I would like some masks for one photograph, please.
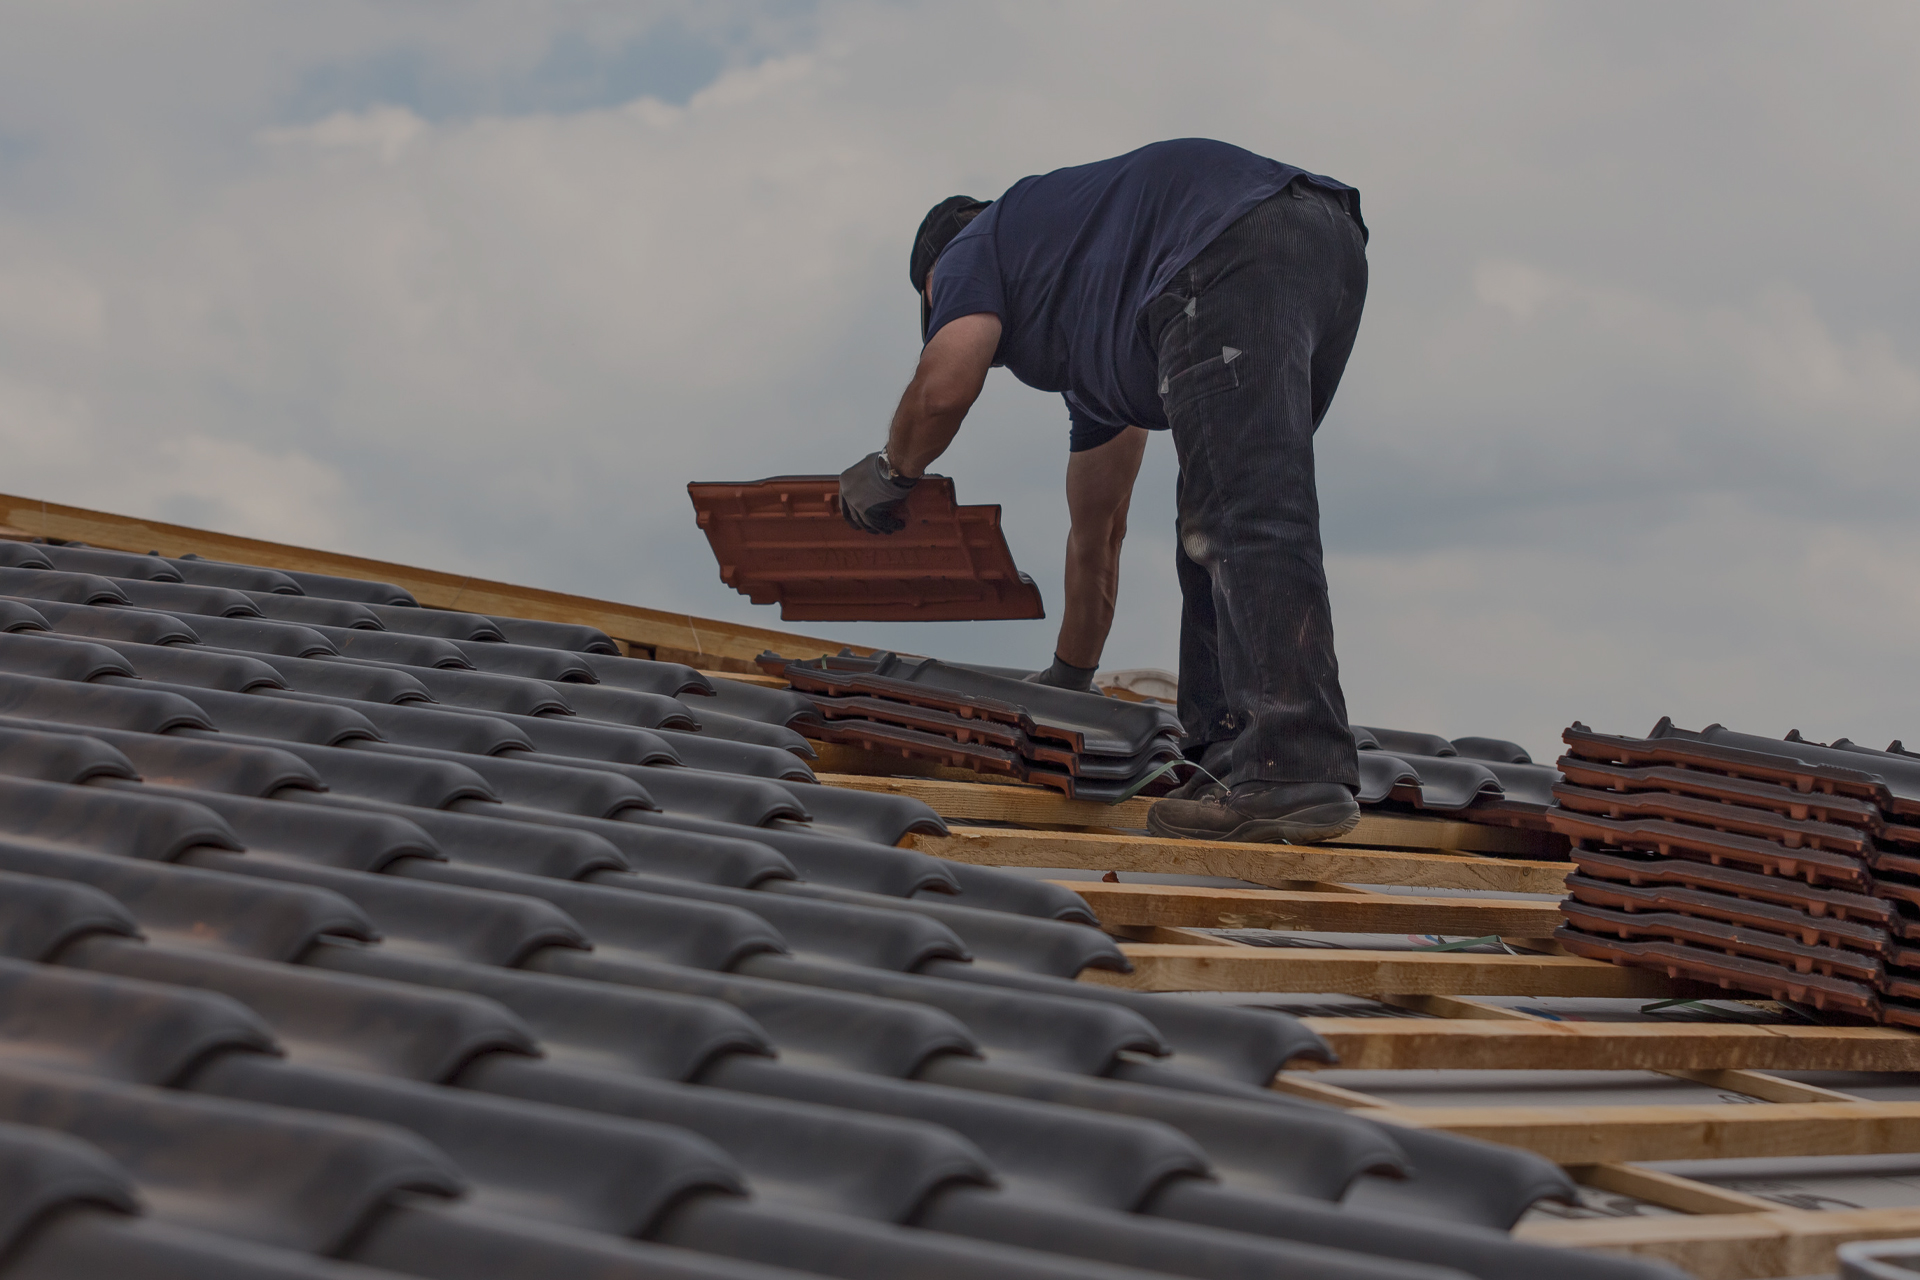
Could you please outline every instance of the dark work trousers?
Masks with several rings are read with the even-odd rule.
[[[1232,224],[1194,259],[1145,310],[1146,335],[1158,354],[1162,397],[1179,461],[1177,571],[1183,595],[1179,705],[1191,759],[1216,742],[1233,741],[1226,781],[1335,782],[1358,788],[1357,762],[1338,673],[1319,529],[1313,441],[1352,350],[1364,303],[1368,277],[1363,235],[1340,195],[1298,180]]]

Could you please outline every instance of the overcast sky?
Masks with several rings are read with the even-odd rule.
[[[1660,715],[1768,734],[1920,739],[1920,76],[1920,9],[1908,4],[1624,3],[702,3],[10,0],[0,50],[0,437],[8,492],[765,625],[781,622],[724,587],[685,498],[686,481],[839,470],[878,445],[919,346],[905,260],[921,213],[956,191],[990,199],[1020,177],[1181,135],[1217,137],[1359,186],[1371,229],[1372,294],[1347,379],[1319,435],[1320,482],[1339,654],[1358,723],[1516,738],[1548,758],[1570,719],[1639,734]],[[1066,431],[1063,406],[998,372],[946,460],[964,502],[1001,502],[1010,543],[1058,616]],[[1138,493],[1108,667],[1176,665],[1171,448],[1156,437]],[[1056,622],[790,628],[976,661],[1044,664]]]

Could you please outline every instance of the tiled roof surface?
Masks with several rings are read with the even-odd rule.
[[[1325,1048],[1297,1019],[1071,982],[1084,968],[1126,964],[1076,896],[1051,884],[894,847],[907,833],[944,830],[918,801],[816,786],[803,760],[807,699],[620,655],[593,629],[410,607],[394,588],[80,549],[5,544],[0,637],[0,1280],[94,1277],[780,1277],[1348,1276],[1352,1280],[1671,1276],[1656,1264],[1517,1243],[1503,1232],[1535,1199],[1571,1193],[1560,1169],[1538,1157],[1438,1132],[1392,1127],[1264,1088],[1281,1063]]]
[[[1754,737],[1714,725],[1696,734],[1662,720],[1644,740],[1598,734],[1577,723],[1564,735],[1569,748],[1548,822],[1575,842],[1564,926],[1555,935],[1570,951],[1832,1011],[1907,1026],[1920,1024],[1920,920],[1920,829],[1907,821],[1920,811],[1920,760],[1894,745],[1884,753],[1841,740],[1831,745]]]
[[[692,483],[687,487],[699,521],[719,564],[721,580],[758,604],[779,603],[785,621],[905,620],[932,621],[1041,618],[1045,613],[1037,586],[1015,566],[1000,527],[998,505],[959,506],[951,478],[927,475],[911,492],[900,513],[906,527],[883,537],[850,527],[839,509],[839,482],[836,476],[783,476],[750,483]]]

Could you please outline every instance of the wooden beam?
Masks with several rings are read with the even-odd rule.
[[[1505,1006],[1495,1005],[1482,1001],[1451,996],[1390,994],[1381,998],[1383,1003],[1440,1018],[1538,1021],[1531,1015]]]
[[[1145,991],[1325,992],[1364,995],[1404,993],[1664,998],[1673,994],[1675,985],[1662,974],[1583,959],[1543,956],[1248,947],[1242,948],[1179,945],[1121,944],[1135,970],[1129,974],[1088,970],[1081,981]]]
[[[1203,933],[1196,929],[1151,925],[1117,925],[1103,921],[1104,929],[1116,938],[1136,943],[1165,944],[1183,944],[1220,947],[1247,947],[1255,945],[1234,939]]]
[[[1665,1261],[1702,1280],[1756,1280],[1761,1277],[1832,1275],[1837,1267],[1834,1252],[1838,1245],[1858,1240],[1889,1239],[1920,1235],[1920,1208],[1910,1207],[1810,1212],[1776,1207],[1772,1211],[1687,1217],[1651,1216],[1523,1223],[1513,1231],[1516,1237],[1540,1243],[1621,1253]]]
[[[822,774],[821,782],[858,790],[904,796],[920,800],[949,820],[1005,822],[1028,827],[1065,826],[1097,826],[1113,828],[1144,828],[1153,800],[1138,798],[1111,805],[1093,801],[1071,799],[1050,788],[1018,782],[996,783],[939,779]]]
[[[1352,832],[1328,843],[1374,847],[1538,857],[1563,857],[1568,844],[1565,838],[1553,834],[1427,816],[1386,813],[1363,811],[1360,825]]]
[[[1559,893],[1570,865],[1454,855],[1341,848],[1169,840],[1157,837],[1079,832],[1037,832],[961,826],[945,837],[914,835],[907,838],[908,847],[956,861],[993,866],[1069,867],[1097,871],[1180,874],[1234,878],[1262,885],[1291,885],[1300,881],[1389,884],[1516,893]]]
[[[763,674],[728,671],[706,670],[700,673],[716,681],[724,680],[766,688],[785,689],[789,687],[787,682],[784,678]]]
[[[1335,1049],[1343,1068],[1378,1070],[1426,1068],[1464,1070],[1706,1070],[1729,1069],[1784,1070],[1920,1071],[1920,1034],[1884,1027],[1767,1026],[1709,1023],[1630,1023],[1560,1022],[1526,1018],[1496,1019],[1489,1014],[1467,1019],[1309,1018],[1303,1020]]]
[[[1397,1123],[1441,1130],[1531,1150],[1563,1164],[1801,1156],[1920,1153],[1920,1102],[1830,1102],[1757,1105],[1713,1104],[1658,1106],[1485,1106],[1398,1108],[1388,1117]]]
[[[1568,1172],[1579,1184],[1624,1195],[1687,1214],[1738,1214],[1773,1211],[1781,1206],[1759,1198],[1679,1176],[1625,1164],[1610,1164],[1571,1167]]]
[[[1468,936],[1550,934],[1563,920],[1556,903],[1531,900],[1202,888],[1146,884],[1064,880],[1056,882],[1082,896],[1105,926],[1133,925],[1367,933],[1422,933]]]
[[[950,820],[1002,822],[1030,828],[1088,827],[1143,829],[1154,799],[1137,798],[1112,805],[1069,798],[1054,790],[1033,784],[978,780],[963,770],[939,769],[936,776],[904,777],[855,772],[833,773],[820,779],[833,785],[919,799]],[[1556,851],[1558,847],[1537,833],[1433,818],[1363,812],[1355,831],[1327,843],[1333,846],[1447,851],[1456,853],[1533,854]],[[854,756],[841,744],[819,744],[837,750],[820,752],[823,768],[831,761],[843,768],[860,764],[860,756],[870,757],[865,766],[887,773],[909,772],[893,767],[899,758],[866,751]]]
[[[1392,1104],[1361,1092],[1314,1080],[1294,1072],[1281,1072],[1268,1086],[1277,1091],[1346,1109],[1363,1109],[1387,1107]]]
[[[750,665],[757,653],[770,648],[790,657],[815,657],[840,651],[839,642],[628,605],[365,558],[315,550],[0,494],[0,522],[16,526],[36,536],[83,542],[93,546],[142,553],[153,549],[168,557],[191,553],[212,559],[276,568],[384,581],[407,589],[425,606],[589,625],[630,644],[692,657],[694,666]]]
[[[1663,1069],[1661,1074],[1773,1103],[1858,1102],[1866,1100],[1857,1096],[1781,1078],[1758,1071],[1742,1069]]]

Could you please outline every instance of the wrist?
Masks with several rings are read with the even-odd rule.
[[[1047,682],[1058,687],[1083,691],[1090,690],[1098,665],[1081,666],[1068,661],[1055,652]]]
[[[879,456],[883,475],[891,482],[903,488],[910,488],[917,484],[921,476],[916,473],[910,473],[894,462],[889,447],[885,447],[880,452]]]

